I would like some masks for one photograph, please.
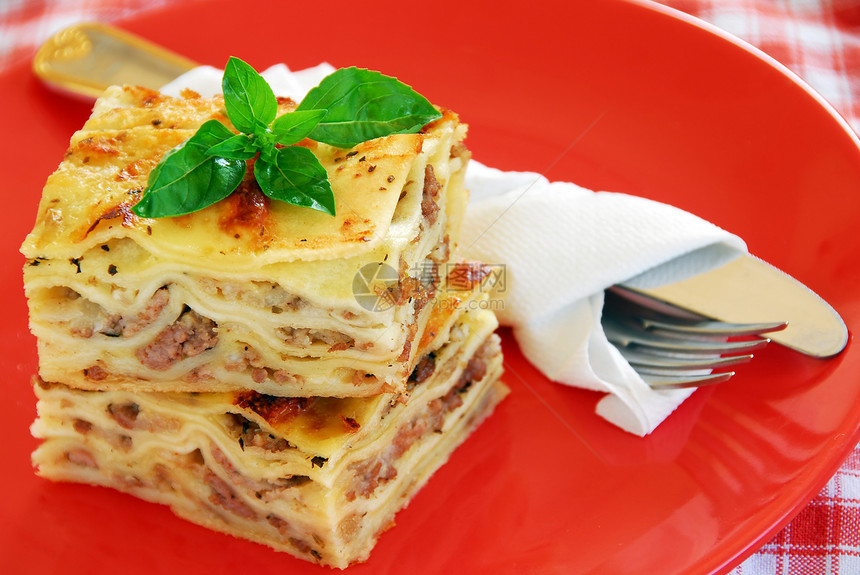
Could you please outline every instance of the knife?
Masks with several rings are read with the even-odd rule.
[[[749,254],[745,254],[717,268],[681,281],[654,288],[623,286],[626,290],[673,305],[693,313],[713,319],[733,323],[787,322],[783,330],[766,334],[773,341],[812,357],[827,358],[838,354],[847,346],[848,330],[840,315],[825,301],[802,283],[771,265]]]

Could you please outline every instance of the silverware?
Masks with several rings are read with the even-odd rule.
[[[720,267],[685,280],[655,288],[637,286],[636,278],[624,283],[627,289],[648,297],[666,302],[693,313],[712,319],[732,323],[753,323],[786,322],[788,326],[784,330],[772,333],[770,337],[775,342],[810,356],[824,358],[835,356],[845,348],[848,340],[848,331],[842,318],[829,304],[807,287],[787,274],[751,255],[743,255]]]
[[[700,315],[691,313],[661,301],[647,297],[621,286],[612,286],[605,295],[602,324],[606,336],[628,362],[653,389],[665,389],[696,387],[724,382],[736,373],[724,369],[750,361],[753,357],[752,352],[763,348],[771,340],[761,336],[786,329],[786,322],[744,323],[730,323],[710,320]]]
[[[111,26],[99,23],[81,23],[66,28],[56,33],[39,48],[33,60],[33,69],[36,75],[49,85],[62,91],[89,98],[96,98],[110,85],[132,84],[157,89],[184,73],[199,65],[195,62],[132,34]]]

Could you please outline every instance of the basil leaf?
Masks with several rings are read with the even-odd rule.
[[[231,134],[231,137],[209,148],[208,153],[209,155],[228,159],[247,160],[256,156],[258,152],[258,148],[255,144],[255,140],[244,134]]]
[[[150,174],[147,188],[142,198],[131,210],[140,217],[153,218],[183,215],[197,211],[225,198],[238,187],[245,175],[246,164],[243,160],[214,157],[208,153],[211,148],[232,137],[233,133],[217,120],[209,120],[188,140],[167,153],[159,164]]]
[[[253,133],[258,127],[267,128],[276,117],[278,108],[277,100],[270,86],[250,65],[235,57],[231,57],[228,61],[222,80],[222,88],[227,114],[233,124],[240,132]]]
[[[277,118],[272,125],[272,131],[276,138],[278,143],[282,145],[287,146],[297,143],[308,136],[327,112],[324,110],[309,110],[305,111],[296,111],[284,114]]]
[[[256,179],[264,193],[271,198],[299,206],[311,208],[335,216],[335,208],[334,195],[325,169],[311,151],[306,148],[293,146],[277,149],[274,162],[262,155],[255,163],[254,173]]]
[[[258,160],[262,160],[271,164],[277,164],[277,160],[279,148],[273,144],[269,146],[265,146],[261,147],[259,155]],[[256,169],[256,162],[255,164],[255,171]]]
[[[235,135],[229,128],[219,121],[212,119],[205,122],[199,127],[197,131],[189,140],[199,145],[206,146],[210,148],[222,142],[231,138]]]
[[[347,148],[372,139],[398,133],[415,133],[428,123],[442,116],[429,101],[406,85],[393,78],[374,71],[351,67],[337,70],[322,80],[320,84],[309,92],[299,105],[296,111],[317,110],[327,110],[326,115],[309,135],[311,139],[339,147]]]

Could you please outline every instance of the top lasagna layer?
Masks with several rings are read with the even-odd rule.
[[[405,197],[416,187],[420,192],[426,165],[433,165],[435,178],[444,184],[459,165],[448,166],[452,148],[465,137],[465,128],[452,112],[443,111],[443,117],[426,127],[424,133],[395,135],[365,142],[346,150],[307,140],[301,143],[312,150],[326,169],[335,195],[337,217],[278,202],[270,202],[249,180],[228,199],[200,212],[181,217],[156,219],[137,218],[130,210],[145,190],[149,173],[165,153],[186,140],[208,119],[218,119],[230,127],[221,96],[175,98],[137,87],[111,87],[97,103],[90,119],[73,137],[61,166],[49,179],[43,193],[35,227],[22,248],[27,257],[70,258],[112,239],[130,237],[156,257],[181,260],[184,265],[215,271],[256,270],[262,265],[288,262],[330,260],[399,249],[414,238],[422,214],[420,193]],[[287,98],[279,101],[281,114],[295,109],[295,103]]]

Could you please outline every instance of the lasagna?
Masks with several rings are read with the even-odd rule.
[[[490,268],[478,262],[459,262],[452,256],[468,195],[462,184],[469,154],[462,142],[466,129],[449,110],[419,133],[385,136],[345,150],[306,140],[301,143],[315,154],[328,173],[336,201],[336,217],[268,200],[248,177],[229,198],[188,216],[142,219],[130,211],[145,189],[148,176],[164,154],[191,136],[200,124],[215,117],[229,126],[221,97],[202,98],[190,92],[177,99],[137,87],[112,87],[97,102],[90,120],[72,138],[64,160],[45,185],[34,228],[23,243],[25,289],[39,354],[39,372],[33,379],[39,415],[31,430],[41,441],[32,458],[39,474],[49,479],[103,485],[169,506],[177,515],[213,529],[256,541],[308,560],[340,569],[364,560],[398,511],[508,392],[501,382],[502,358],[495,317],[488,307]],[[281,112],[295,109],[293,101],[279,100]]]

